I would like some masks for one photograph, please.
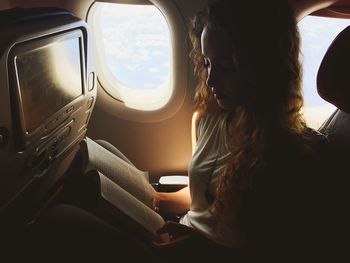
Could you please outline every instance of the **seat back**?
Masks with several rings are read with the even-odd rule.
[[[17,8],[0,11],[0,172],[0,219],[7,218],[11,220],[26,220],[58,190],[61,181],[86,133],[88,123],[94,104],[96,96],[96,76],[94,56],[91,35],[85,22],[65,10],[56,8]]]
[[[348,238],[346,231],[349,219],[347,211],[349,206],[350,168],[348,163],[350,156],[350,76],[349,72],[350,64],[350,26],[342,31],[336,38],[329,47],[321,63],[317,77],[317,84],[318,92],[322,98],[336,106],[336,110],[321,127],[320,131],[328,137],[330,146],[330,154],[329,162],[331,167],[327,181],[327,188],[324,194],[328,196],[327,200],[330,204],[325,204],[325,211],[330,219],[328,223],[332,233],[330,238],[331,242],[336,250],[342,248],[343,254],[346,250],[342,241]],[[342,254],[338,252],[333,254],[334,256]]]
[[[334,157],[338,159],[337,163],[340,167],[338,168],[346,168],[346,164],[347,160],[350,155],[350,76],[349,72],[350,62],[350,26],[340,32],[328,49],[321,63],[317,77],[317,87],[319,95],[324,99],[337,107],[336,111],[329,117],[325,123],[321,126],[320,131],[327,135],[334,153]],[[343,171],[350,175],[350,169],[348,168]]]

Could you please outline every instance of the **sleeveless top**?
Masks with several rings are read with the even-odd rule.
[[[250,190],[242,199],[244,203],[244,208],[241,212],[241,218],[244,223],[244,246],[264,253],[269,251],[273,254],[280,250],[282,255],[299,252],[316,244],[322,247],[321,243],[327,241],[322,235],[328,231],[323,231],[326,225],[327,213],[326,205],[329,201],[327,191],[328,179],[331,172],[327,164],[329,148],[327,138],[312,129],[307,129],[303,137],[276,133],[269,151],[265,157],[267,163],[254,179]],[[214,240],[233,246],[242,243],[241,231],[232,226],[221,224],[212,211],[212,196],[220,181],[220,177],[227,162],[231,156],[224,123],[228,113],[223,112],[215,114],[203,116],[200,121],[198,129],[198,141],[191,161],[189,166],[190,190],[192,200],[190,211],[181,218],[180,222],[204,233]]]
[[[213,202],[213,194],[220,181],[220,177],[231,154],[228,146],[224,120],[228,117],[226,112],[222,112],[214,114],[202,116],[198,128],[198,140],[188,169],[189,175],[189,184],[192,201],[190,209],[180,220],[181,223],[194,228],[206,234],[213,239],[230,245],[234,243],[235,237],[235,231],[228,226],[224,226],[220,225],[216,217],[211,210]]]

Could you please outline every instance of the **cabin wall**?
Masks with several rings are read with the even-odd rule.
[[[189,78],[184,82],[188,84],[186,97],[182,105],[176,113],[171,117],[162,121],[151,123],[143,123],[124,120],[108,113],[99,107],[97,102],[91,118],[88,130],[88,136],[94,139],[104,139],[116,146],[120,150],[140,169],[150,171],[151,180],[157,180],[160,175],[167,174],[187,173],[188,164],[191,158],[191,119],[193,111],[193,98],[195,82],[192,76],[192,70],[190,67]],[[193,13],[204,5],[202,1],[174,0],[178,10],[182,10],[181,14],[186,25],[188,23],[188,19]],[[66,1],[65,7],[75,13],[83,17],[90,5],[86,2],[83,7],[76,1]],[[187,54],[190,50],[184,50]]]
[[[191,160],[191,142],[190,127],[193,108],[192,100],[194,91],[195,82],[192,75],[192,69],[190,68],[188,73],[189,79],[185,79],[185,83],[188,83],[186,96],[182,105],[177,112],[167,119],[152,123],[141,123],[122,119],[108,113],[99,107],[97,102],[91,118],[88,130],[88,136],[94,139],[103,139],[108,141],[114,145],[124,153],[138,168],[149,171],[153,181],[164,174],[187,173],[188,162]],[[31,7],[48,6],[63,7],[85,20],[90,6],[93,2],[92,0],[0,0],[0,9],[6,9],[16,7]],[[189,17],[204,5],[202,0],[173,0],[178,10],[180,10],[185,24],[187,24]],[[187,54],[190,50],[184,50]]]
[[[190,67],[188,74],[188,78],[183,81],[187,84],[187,94],[183,103],[176,113],[169,118],[164,120],[151,123],[143,123],[125,120],[108,113],[97,104],[91,118],[88,132],[88,136],[94,139],[105,139],[121,150],[135,165],[141,169],[149,171],[154,180],[163,174],[180,173],[186,173],[191,156],[190,122],[193,109],[192,97],[194,92],[195,81]],[[90,6],[94,1],[92,0],[0,0],[0,10],[16,7],[31,7],[48,6],[63,7],[85,20]],[[166,1],[172,1],[180,12],[184,23],[187,24],[190,17],[205,6],[207,0],[163,0]],[[350,2],[348,1],[326,0],[293,0],[297,12],[300,17],[316,9],[327,6],[335,2]],[[145,1],[143,0],[124,0],[127,1]],[[188,54],[189,50],[182,50]],[[113,2],[113,0],[105,0],[109,2]]]
[[[33,7],[52,6],[58,7],[63,6],[64,1],[66,0],[1,0],[0,3],[0,9],[7,9],[17,7]]]

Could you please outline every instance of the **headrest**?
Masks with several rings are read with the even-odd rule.
[[[320,96],[327,101],[331,103],[343,111],[350,113],[350,26],[348,26],[335,38],[329,47],[322,61],[318,71],[317,80],[317,89]]]
[[[29,21],[32,19],[42,18],[49,17],[55,15],[59,15],[70,14],[67,10],[59,8],[51,7],[46,7],[28,8],[14,7],[16,8],[1,10],[0,13],[0,25],[3,26],[7,26],[13,23],[17,23],[22,21]]]

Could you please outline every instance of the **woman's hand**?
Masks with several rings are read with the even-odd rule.
[[[168,221],[164,226],[157,231],[159,235],[166,233],[169,235],[170,239],[167,243],[176,242],[183,240],[199,235],[198,231],[197,231],[192,228],[182,224],[176,222],[170,221]]]
[[[207,262],[213,262],[214,259],[220,262],[224,259],[231,258],[237,258],[241,255],[237,249],[218,242],[211,239],[204,234],[192,228],[185,225],[170,221],[157,231],[159,235],[168,234],[169,238],[160,242],[153,242],[152,245],[161,255],[175,259],[174,262],[183,261],[185,257],[188,263],[190,260],[194,262],[200,258],[202,263]]]
[[[155,211],[160,214],[181,214],[185,213],[189,210],[191,202],[190,192],[189,191],[189,187],[187,186],[178,191],[174,192],[155,192],[153,199],[152,206],[151,208]]]
[[[170,248],[178,247],[182,247],[190,245],[197,244],[210,241],[205,235],[194,229],[185,225],[170,221],[157,231],[160,236],[167,234],[169,238],[165,239],[160,237],[160,240],[166,240],[161,242],[154,242],[153,244],[155,248],[163,249]]]

